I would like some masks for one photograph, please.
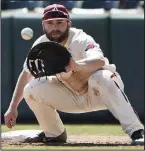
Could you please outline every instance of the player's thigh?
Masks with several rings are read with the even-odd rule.
[[[124,85],[120,75],[118,74],[120,73],[114,72],[114,73],[108,70],[100,70],[98,71],[97,71],[91,75],[89,79],[89,83],[92,87],[96,87],[98,88],[103,87],[107,87],[107,86],[110,81],[114,81],[119,85],[121,89],[124,89]]]
[[[93,87],[90,85],[89,84],[88,92],[87,96],[88,95],[87,99],[89,106],[89,110],[91,111],[95,111],[102,110],[106,109],[105,104],[104,106],[102,99],[101,101],[101,97],[98,89]]]
[[[107,95],[105,94],[105,90],[107,86],[107,84],[108,86],[110,82],[115,85],[114,81],[115,82],[116,82],[121,89],[123,90],[124,86],[120,76],[118,73],[115,73],[115,74],[108,70],[101,70],[97,71],[93,74],[90,77],[88,82],[89,86],[88,93],[89,97],[88,97],[90,104],[91,107],[89,107],[93,110],[99,110],[106,109],[105,105],[103,103],[102,99],[102,95]],[[104,91],[101,90],[104,89]],[[115,76],[112,76],[113,75]]]
[[[55,76],[50,76],[52,77],[48,77],[47,81],[46,78],[40,78],[40,80],[35,79],[28,84],[26,86],[24,90],[24,95],[26,99],[29,97],[30,97],[34,100],[39,101],[51,106],[56,109],[61,111],[73,113],[76,112],[83,112],[84,108],[83,105],[79,105],[80,97],[78,96],[66,87],[59,81],[58,80]]]

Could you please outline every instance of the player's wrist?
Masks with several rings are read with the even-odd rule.
[[[83,70],[85,65],[85,63],[83,62],[76,62],[76,70],[79,71]]]
[[[12,104],[10,104],[9,109],[10,110],[17,110],[18,105],[14,103]]]

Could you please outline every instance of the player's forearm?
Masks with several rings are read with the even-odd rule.
[[[9,108],[14,109],[16,109],[19,104],[23,98],[23,91],[26,84],[32,79],[32,75],[31,75],[28,73],[24,71],[22,71],[19,77],[15,88],[11,102]]]
[[[92,57],[88,58],[87,58],[77,61],[77,63],[79,66],[79,70],[81,70],[85,72],[90,72],[90,73],[95,71],[101,68],[105,65],[105,62],[103,58],[99,58]]]

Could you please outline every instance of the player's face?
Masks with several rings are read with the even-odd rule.
[[[70,21],[69,21],[65,19],[54,19],[56,20],[51,20],[43,22],[43,28],[46,35],[49,40],[58,42],[59,43],[60,43],[67,39],[69,34],[69,29],[71,25]]]

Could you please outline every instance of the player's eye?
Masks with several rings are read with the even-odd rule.
[[[62,24],[63,22],[64,21],[60,21],[56,24]]]

